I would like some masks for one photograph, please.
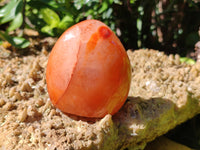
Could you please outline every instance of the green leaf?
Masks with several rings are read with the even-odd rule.
[[[22,25],[23,21],[23,17],[22,13],[18,13],[16,17],[14,19],[10,24],[10,25],[7,29],[8,33],[10,31],[12,31],[18,28]]]
[[[130,4],[134,4],[136,1],[137,0],[130,0]]]
[[[51,36],[54,36],[53,28],[50,26],[47,25],[41,28],[41,32],[45,33]]]
[[[111,4],[116,1],[114,0],[108,0],[109,4]],[[117,0],[117,1],[118,1],[119,0]]]
[[[8,14],[15,6],[17,2],[17,0],[11,0],[10,2],[6,4],[3,8],[0,9],[0,17],[2,17]]]
[[[14,46],[20,48],[25,48],[29,46],[30,44],[31,43],[27,40],[21,37],[13,37],[13,43],[10,43]]]
[[[99,9],[98,13],[102,13],[108,8],[108,4],[105,0],[104,2],[103,0],[101,8]]]
[[[103,12],[102,17],[103,19],[107,19],[110,18],[113,11],[112,7],[111,9],[110,7],[107,11]]]
[[[41,2],[45,4],[54,8],[58,8],[59,6],[57,1],[51,0],[38,0]]]
[[[64,17],[63,18],[59,24],[58,27],[59,29],[63,29],[63,30],[68,28],[69,27],[74,24],[74,20],[72,15],[67,15]]]
[[[0,32],[0,38],[7,41],[12,45],[17,48],[25,48],[29,46],[30,42],[27,40],[21,37],[13,37],[1,31]]]
[[[139,17],[137,20],[137,27],[138,31],[141,31],[142,29],[142,21]]]
[[[182,63],[184,62],[188,64],[192,65],[196,63],[195,60],[192,59],[187,57],[181,57],[180,60]]]
[[[120,5],[124,4],[123,3],[121,0],[114,0],[114,3]],[[130,1],[131,3],[131,0]]]
[[[94,11],[95,10],[89,9],[88,11],[84,13],[84,17],[85,15],[86,17],[90,15],[93,15]]]
[[[42,10],[41,8],[41,13],[43,17],[43,19],[50,27],[51,25],[51,28],[57,27],[60,21],[60,19],[56,12],[51,9],[47,8],[43,8]]]
[[[74,0],[74,5],[77,10],[79,10],[83,7],[84,3],[84,1],[82,0]]]
[[[22,12],[23,6],[23,0],[19,0],[17,1],[13,0],[14,6],[12,7],[11,8],[8,12],[9,13],[7,13],[1,18],[0,19],[0,24],[3,24],[8,22],[14,19],[18,13]]]

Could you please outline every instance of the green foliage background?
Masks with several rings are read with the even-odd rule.
[[[10,0],[9,3],[2,5],[0,9],[0,38],[9,42],[16,47],[21,48],[26,48],[30,42],[23,38],[23,34],[20,34],[14,37],[9,35],[10,31],[14,31],[19,28],[23,29],[26,28],[31,28],[40,32],[40,35],[47,36],[59,36],[68,28],[74,24],[86,19],[97,19],[102,21],[108,25],[119,37],[126,49],[151,48],[158,49],[170,53],[178,53],[184,56],[188,53],[187,52],[193,49],[194,45],[199,39],[198,32],[200,24],[200,2],[197,0],[153,0],[155,1],[147,0]]]

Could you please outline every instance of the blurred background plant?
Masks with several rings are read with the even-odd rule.
[[[39,31],[40,35],[47,36],[59,36],[68,28],[74,24],[86,19],[90,19],[94,18],[100,20],[101,20],[111,27],[112,30],[115,30],[115,19],[113,13],[113,3],[120,4],[119,0],[107,0],[103,1],[93,0],[76,0],[72,1],[66,0],[55,0],[57,1],[51,0],[8,0],[6,4],[3,0],[2,8],[0,10],[0,26],[1,24],[0,33],[0,38],[3,40],[7,40],[9,43],[18,48],[23,48],[28,47],[29,43],[26,39],[22,38],[23,36],[23,32],[15,36],[11,36],[8,34],[12,31],[16,31],[19,27],[23,31],[24,28],[29,28]]]
[[[126,49],[150,48],[157,49],[164,51],[167,53],[178,53],[182,56],[185,56],[193,50],[195,44],[199,39],[198,31],[200,24],[200,1],[196,0],[156,0],[152,1],[148,0],[70,0],[7,0],[1,1],[0,12],[0,38],[7,41],[14,46],[18,48],[24,48],[29,45],[29,41],[23,38],[23,28],[30,28],[38,31],[41,36],[51,36],[58,37],[68,28],[74,24],[86,19],[97,19],[102,21],[108,25],[119,37]],[[15,32],[20,28],[22,32]]]
[[[58,36],[68,28],[74,24],[86,19],[97,19],[102,21],[108,25],[120,38],[126,49],[149,48],[159,49],[168,53],[178,53],[185,56],[189,51],[193,50],[195,43],[199,40],[198,31],[200,24],[200,2],[197,0],[156,0],[152,1],[148,0],[103,0],[72,0],[74,1],[66,0],[9,0],[7,1],[2,1],[0,11],[0,37],[2,40],[6,40],[14,46],[20,48],[24,48],[28,46],[29,42],[23,38],[23,29],[26,28],[30,28],[38,31],[40,35],[49,36]],[[10,33],[18,28],[22,29],[22,32],[10,37]]]

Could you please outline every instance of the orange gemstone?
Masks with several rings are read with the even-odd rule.
[[[129,91],[131,78],[131,69],[129,60],[125,50],[119,39],[117,37],[104,23],[96,20],[87,20],[79,23],[66,30],[58,40],[53,48],[49,58],[46,73],[47,89],[52,103],[63,112],[86,117],[103,117],[107,114],[115,114],[122,106],[126,100]]]

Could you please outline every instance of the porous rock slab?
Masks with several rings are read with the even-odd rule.
[[[132,67],[132,81],[128,99],[120,111],[113,116],[108,115],[101,119],[95,120],[66,115],[56,109],[50,102],[46,88],[45,71],[48,57],[48,53],[44,51],[39,55],[35,56],[13,57],[8,58],[0,57],[0,145],[0,149],[55,149],[61,150],[66,149],[72,150],[85,149],[117,150],[127,148],[135,150],[144,148],[147,142],[154,140],[156,137],[161,135],[200,112],[200,63],[196,64],[192,66],[184,63],[180,63],[178,55],[172,55],[168,56],[161,52],[153,50],[138,50],[133,52],[128,50],[128,53]]]

